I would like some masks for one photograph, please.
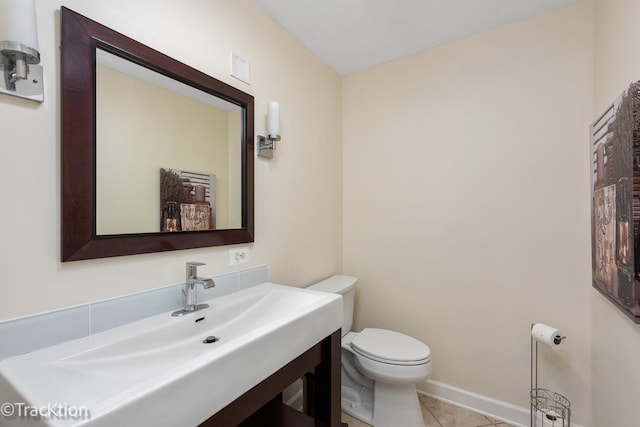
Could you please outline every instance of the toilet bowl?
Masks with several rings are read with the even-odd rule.
[[[353,316],[353,304],[357,279],[350,276],[334,276],[307,289],[342,294],[344,313],[342,333],[342,410],[348,414],[375,427],[425,427],[421,408],[416,391],[416,384],[426,380],[432,373],[430,350],[428,346],[416,339],[401,333],[384,329],[366,328],[359,332],[351,331]]]

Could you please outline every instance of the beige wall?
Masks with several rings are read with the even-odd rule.
[[[253,95],[256,107],[256,133],[264,134],[267,102],[273,100],[280,101],[282,139],[274,160],[256,159],[255,172],[256,242],[251,245],[250,263],[237,267],[228,266],[228,247],[202,249],[66,263],[60,263],[60,188],[59,9],[62,2],[36,0],[41,57],[44,68],[45,103],[38,104],[6,96],[0,98],[0,114],[4,123],[25,124],[5,128],[2,138],[2,179],[0,187],[4,208],[0,209],[0,223],[5,224],[0,244],[2,285],[0,289],[0,320],[150,289],[183,281],[184,262],[195,260],[208,263],[201,270],[202,275],[217,275],[255,265],[268,264],[270,280],[293,285],[306,284],[340,271],[341,243],[341,78],[294,40],[248,0],[188,0],[184,2],[161,0],[153,2],[153,8],[146,0],[115,0],[107,2],[65,1],[64,5]],[[229,76],[230,55],[233,49],[251,64],[251,86]]]
[[[432,350],[435,381],[524,407],[529,406],[530,324],[541,321],[561,328],[570,339],[565,350],[553,354],[541,349],[540,383],[565,395],[573,402],[575,422],[590,425],[590,296],[590,261],[588,124],[592,121],[593,13],[591,2],[581,0],[573,5],[345,77],[343,84],[343,152],[344,272],[361,278],[355,327],[384,327],[404,332],[423,340]]]
[[[593,362],[592,366],[593,380],[593,426],[637,426],[640,422],[640,405],[638,405],[638,388],[640,384],[640,326],[634,324],[600,294],[594,291],[592,295],[592,324]],[[640,79],[640,58],[637,47],[640,40],[640,27],[636,19],[640,14],[640,2],[633,0],[596,0],[595,77],[594,117],[632,82]]]
[[[242,135],[242,113],[241,109],[230,111],[227,116],[228,120],[227,127],[229,129],[228,140],[228,164],[227,168],[229,177],[237,176],[241,177],[242,154],[241,150],[237,150],[237,141],[241,141]],[[241,228],[242,224],[242,183],[241,179],[235,180],[231,179],[228,185],[228,211],[226,214],[228,218],[227,228]]]

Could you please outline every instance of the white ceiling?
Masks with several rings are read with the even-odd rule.
[[[251,0],[304,45],[342,76],[357,71],[518,20],[569,4],[576,0]]]

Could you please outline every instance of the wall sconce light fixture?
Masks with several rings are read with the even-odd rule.
[[[268,105],[267,116],[267,137],[258,135],[258,156],[269,158],[273,158],[273,152],[276,147],[276,141],[280,141],[280,107],[278,102],[271,101]]]
[[[40,56],[38,49],[36,20],[34,0],[0,0],[0,73],[0,93],[24,98],[39,102],[43,102],[42,68],[39,64]]]

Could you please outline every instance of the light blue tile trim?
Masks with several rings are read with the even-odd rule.
[[[181,307],[182,303],[181,285],[177,285],[168,287],[91,304],[91,334],[96,333],[164,312],[177,309]]]
[[[215,283],[215,287],[207,289],[203,289],[202,287],[198,287],[197,291],[198,293],[198,300],[201,301],[219,297],[230,294],[239,290],[239,284],[238,273],[231,273],[213,277]]]
[[[19,319],[0,322],[0,359],[32,351],[66,341],[79,338],[119,326],[154,315],[180,308],[183,303],[182,291],[184,284],[178,284],[171,286],[84,305],[26,317]],[[223,296],[267,281],[267,266],[263,265],[245,270],[213,277],[216,287],[205,290],[198,288],[199,301]]]
[[[0,360],[15,355],[21,354],[69,340],[75,339],[89,335],[89,306],[85,305],[68,309],[61,310],[0,323]]]
[[[257,267],[245,270],[239,272],[239,280],[240,290],[263,283],[268,281],[268,273],[266,265],[262,265]]]

